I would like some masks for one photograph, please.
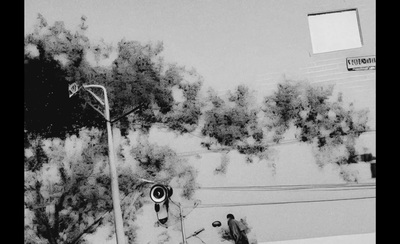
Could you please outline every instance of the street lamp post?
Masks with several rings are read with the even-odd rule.
[[[110,170],[111,186],[114,216],[116,237],[117,241],[117,244],[125,244],[125,237],[123,227],[123,221],[120,200],[118,180],[118,175],[117,175],[115,159],[115,154],[113,142],[112,130],[111,126],[109,104],[107,94],[105,87],[100,85],[82,85],[85,90],[88,88],[102,88],[104,95],[104,102],[92,92],[90,90],[86,90],[95,97],[94,98],[102,104],[105,108],[105,112],[101,114],[105,117],[107,125],[108,144],[109,152],[109,164]],[[75,94],[79,88],[75,89],[70,96]]]

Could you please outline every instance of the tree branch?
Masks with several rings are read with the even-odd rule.
[[[112,210],[110,210],[105,213],[99,218],[90,225],[80,234],[71,242],[71,244],[75,244],[80,238],[90,230],[93,226],[102,221],[106,214],[107,214]]]
[[[43,236],[44,237],[48,240],[50,244],[57,244],[56,238],[53,235],[53,231],[48,220],[47,216],[40,210],[35,210],[37,218],[41,224],[43,224],[46,229],[47,235],[47,237]],[[57,232],[56,235],[58,234]]]
[[[134,108],[128,112],[115,119],[111,120],[111,123],[113,123],[132,113],[138,110],[139,109],[143,108],[145,104],[143,103],[140,104],[140,105]]]
[[[112,210],[113,209],[109,210],[100,217],[89,226],[80,234],[69,244],[74,244],[85,234],[95,225],[99,223],[103,220],[106,215],[112,211]],[[140,192],[136,192],[134,195],[133,200],[132,198],[130,206],[132,207],[140,195]]]
[[[54,217],[55,221],[54,222],[54,228],[56,233],[59,233],[59,212],[61,211],[64,200],[68,192],[69,191],[65,191],[61,196],[58,202],[55,206],[55,210]]]

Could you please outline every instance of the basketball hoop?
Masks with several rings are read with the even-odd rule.
[[[72,84],[70,84],[68,88],[69,93],[69,97],[71,97],[76,93],[77,93],[80,88],[78,85],[79,84],[74,83]]]

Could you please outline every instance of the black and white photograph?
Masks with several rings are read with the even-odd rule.
[[[376,1],[371,0],[24,0],[24,244],[376,244]]]

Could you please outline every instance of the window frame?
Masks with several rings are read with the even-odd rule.
[[[364,42],[362,32],[360,21],[359,12],[357,8],[351,8],[349,9],[344,9],[328,11],[316,12],[308,14],[307,15],[307,19],[311,44],[311,50],[313,55],[335,52],[350,50],[363,47],[364,46]],[[311,30],[310,21],[309,17],[312,16],[322,15],[327,14],[332,14],[344,12],[352,12],[350,11],[355,11],[356,18],[357,24],[358,34],[360,42],[360,46],[358,47],[353,47],[337,49],[329,50],[330,51],[315,52],[314,50],[313,37]]]

